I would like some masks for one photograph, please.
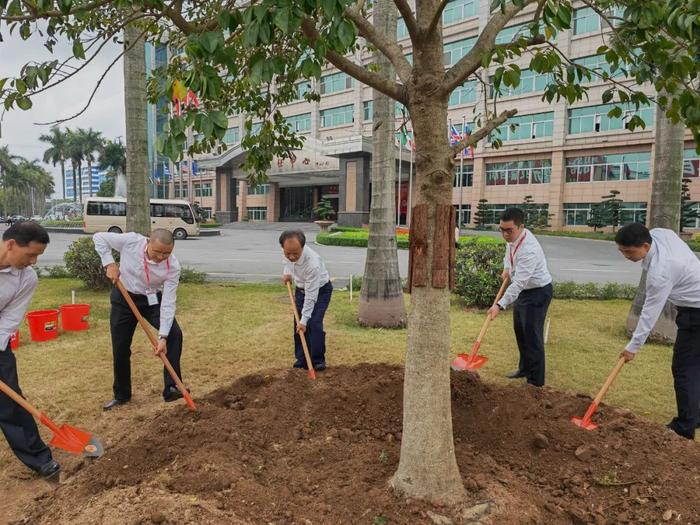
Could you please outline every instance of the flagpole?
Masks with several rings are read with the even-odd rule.
[[[410,147],[410,155],[409,178],[408,198],[407,221],[407,227],[410,228],[411,226],[412,200],[412,190],[413,168],[414,157],[415,139],[414,132],[412,131]]]
[[[460,173],[459,177],[460,181],[459,192],[459,204],[458,225],[461,229],[462,218],[463,198],[463,188],[464,180],[463,182],[464,151],[464,147],[460,153]],[[466,117],[463,113],[462,139],[466,138]]]
[[[396,216],[397,222],[396,221],[397,228],[400,224],[400,204],[401,182],[402,155],[401,135],[400,135],[399,142],[399,156],[398,173],[397,196],[396,202],[397,202]],[[402,128],[400,128],[400,134],[402,133]]]

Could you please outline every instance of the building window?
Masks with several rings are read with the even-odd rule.
[[[397,40],[400,40],[409,36],[406,24],[403,18],[399,17],[397,21]]]
[[[364,101],[363,104],[363,121],[368,121],[372,120],[373,116],[373,101],[371,100],[369,101]]]
[[[344,125],[353,123],[354,121],[353,113],[354,105],[353,104],[323,110],[320,112],[321,122],[321,127],[324,128]]]
[[[307,132],[311,131],[311,112],[307,113],[296,115],[286,117],[286,122],[292,131],[299,132]]]
[[[264,195],[268,193],[269,189],[269,184],[258,184],[254,186],[248,184],[248,195]]]
[[[690,209],[696,212],[697,216],[691,219],[688,219],[686,223],[683,227],[685,228],[698,229],[700,228],[700,202],[692,202],[687,204],[692,205]]]
[[[448,102],[448,106],[454,106],[476,102],[477,98],[477,90],[478,88],[477,81],[467,81],[461,86],[455,89],[451,94]]]
[[[612,73],[610,64],[606,61],[605,56],[601,54],[602,55],[593,55],[579,58],[572,60],[575,64],[580,65],[592,71],[601,75],[606,73],[610,78],[614,78],[624,76],[623,70],[619,68]],[[591,81],[595,81],[599,79],[595,74]]]
[[[444,9],[442,17],[444,26],[463,20],[467,18],[476,16],[478,12],[478,0],[449,0]]]
[[[630,118],[634,115],[640,116],[644,121],[648,129],[654,125],[654,112],[653,108],[648,106],[642,107],[638,110],[631,106],[623,107],[623,115],[618,118],[612,118],[608,116],[608,112],[616,106],[613,104],[600,105],[577,108],[569,110],[569,134],[573,134],[610,131],[617,130],[623,130]]]
[[[168,63],[168,51],[166,45],[157,45],[155,51],[155,67],[157,68],[166,66]]]
[[[212,190],[212,183],[202,183],[200,184],[194,184],[194,193],[196,197],[210,197],[213,195]]]
[[[543,138],[553,136],[553,112],[548,112],[529,115],[515,116],[499,127],[500,135],[495,136],[503,141]],[[516,125],[515,130],[511,129],[511,125]]]
[[[471,204],[463,204],[461,208],[461,217],[459,217],[459,205],[455,205],[456,217],[459,225],[465,225],[471,223]]]
[[[547,159],[541,160],[518,161],[503,163],[494,163],[486,165],[486,185],[503,185],[536,184],[549,183],[551,176],[551,160]]]
[[[683,178],[689,178],[696,177],[700,176],[700,155],[693,149],[685,149],[684,152],[684,157]]]
[[[521,24],[502,29],[498,34],[495,41],[496,44],[508,44],[513,42],[522,36],[529,35],[530,31],[528,28],[528,24]]]
[[[566,160],[566,183],[589,182],[645,180],[650,179],[650,152],[640,152],[626,154],[573,157]]]
[[[512,87],[501,85],[499,91],[497,92],[491,79],[491,99],[497,94],[502,97],[518,96],[524,94],[542,91],[552,82],[552,78],[550,74],[538,74],[528,69],[521,70],[521,78],[518,86]]]
[[[460,167],[458,163],[454,169],[453,187],[471,187],[473,184],[473,164],[469,164],[465,163],[462,167],[462,173],[461,182],[459,177],[460,171]]]
[[[646,221],[647,202],[623,202],[620,206],[620,223],[623,224],[634,222],[645,223]]]
[[[607,28],[607,24],[602,19],[593,9],[589,7],[577,9],[574,12],[574,35],[578,35],[601,31],[602,28]],[[624,11],[624,7],[616,7],[610,11],[610,17],[622,18]],[[612,20],[613,24],[617,26],[617,20]]]
[[[187,198],[188,196],[188,189],[186,184],[179,185],[181,184],[177,182],[174,185],[174,197],[177,198]]]
[[[267,220],[267,207],[247,207],[247,214],[248,220],[253,221],[262,221]]]
[[[322,75],[320,82],[320,92],[322,95],[351,89],[355,83],[354,78],[342,72],[332,74],[323,76]]]
[[[566,226],[585,226],[588,222],[593,204],[589,203],[564,203],[563,210]]]
[[[304,100],[304,96],[309,92],[311,91],[311,83],[308,81],[304,81],[296,84],[297,98],[297,100]]]
[[[476,37],[474,37],[465,39],[445,44],[443,48],[444,66],[450,66],[456,63],[472,49],[476,41]]]
[[[231,145],[240,143],[240,132],[239,127],[231,127],[227,129],[227,130],[224,136],[223,141],[226,145]]]

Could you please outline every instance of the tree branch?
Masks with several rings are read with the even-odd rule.
[[[482,57],[493,49],[497,35],[505,26],[509,21],[527,6],[535,2],[537,0],[526,0],[520,5],[509,4],[506,8],[504,12],[498,12],[493,15],[482,32],[479,36],[473,48],[453,66],[447,71],[442,89],[444,93],[450,93],[457,87],[464,82],[466,78],[477,70],[481,66]]]
[[[402,84],[382,77],[353,62],[347,58],[335,52],[330,51],[326,54],[326,58],[336,67],[363,83],[379,91],[395,100],[407,105],[408,99],[405,88]],[[307,17],[302,23],[301,29],[313,45],[318,37],[318,32],[312,20]]]
[[[416,42],[419,33],[416,19],[410,6],[406,0],[393,0],[406,25],[409,36],[412,42]]]
[[[374,45],[390,60],[402,82],[406,85],[410,80],[412,67],[403,54],[403,49],[393,40],[388,39],[385,35],[380,34],[372,24],[368,20],[363,17],[361,13],[353,8],[347,8],[345,11],[346,16],[358,27],[359,35],[363,37]]]
[[[458,143],[451,147],[452,153],[453,155],[458,153],[467,147],[473,146],[517,113],[517,109],[512,109],[502,112],[499,116],[488,121],[485,125],[475,132],[462,139]]]
[[[442,15],[447,4],[450,0],[441,0],[441,1],[437,8],[426,31],[426,34],[429,34],[433,32],[437,26],[437,24],[441,21]]]

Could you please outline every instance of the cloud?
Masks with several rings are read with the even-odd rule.
[[[121,45],[110,42],[90,64],[73,78],[32,98],[33,106],[28,112],[16,109],[5,113],[1,125],[0,146],[8,145],[11,153],[31,159],[41,160],[47,145],[37,139],[40,135],[48,132],[49,126],[38,126],[36,122],[49,122],[68,117],[80,111],[87,102],[99,78],[121,51]],[[90,106],[81,116],[61,125],[73,128],[91,128],[102,133],[105,138],[125,137],[123,66],[121,58],[105,77]],[[0,43],[0,78],[17,76],[24,63],[64,58],[70,55],[70,46],[64,43],[56,45],[53,55],[44,47],[42,38],[32,38],[24,42],[16,32],[12,35],[4,32],[4,41]],[[60,167],[45,166],[54,175],[56,195],[61,196]]]

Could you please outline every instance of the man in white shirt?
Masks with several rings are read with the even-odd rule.
[[[326,350],[325,335],[323,324],[325,313],[330,302],[333,288],[328,273],[322,260],[318,254],[305,245],[306,241],[304,233],[299,230],[289,230],[283,232],[279,239],[284,255],[284,262],[283,283],[292,282],[296,285],[295,298],[297,309],[300,313],[300,322],[298,327],[295,320],[295,330],[294,334],[296,360],[293,368],[307,368],[299,334],[305,335],[314,369],[318,371],[326,370],[325,354]]]
[[[181,266],[172,252],[174,248],[174,238],[167,229],[154,229],[149,238],[133,232],[120,234],[114,233],[96,233],[93,237],[95,248],[100,257],[108,278],[114,282],[120,278],[143,317],[159,331],[159,343],[155,350],[156,355],[165,352],[177,375],[181,378],[180,363],[183,338],[182,332],[175,318],[177,288],[179,281]],[[103,406],[104,410],[109,410],[130,400],[132,392],[130,368],[131,342],[138,322],[119,290],[115,286],[111,294],[110,326],[112,341],[114,376],[113,399]],[[165,368],[163,397],[167,403],[183,397]],[[116,266],[112,253],[113,249],[120,253],[120,266]]]
[[[10,347],[10,338],[18,328],[24,317],[38,282],[37,274],[31,266],[44,251],[49,242],[49,235],[43,227],[33,222],[17,222],[8,228],[3,234],[0,246],[0,379],[21,396],[15,357]],[[60,466],[52,457],[51,451],[40,437],[36,423],[31,415],[6,395],[0,393],[0,427],[10,447],[19,460],[46,479],[58,481],[60,474]]]
[[[502,277],[511,281],[502,298],[488,312],[492,319],[512,304],[514,304],[513,323],[520,356],[518,370],[508,374],[509,378],[526,377],[529,384],[540,387],[544,385],[545,378],[544,325],[549,305],[553,295],[552,281],[543,251],[535,236],[524,226],[524,213],[518,208],[508,208],[501,214],[499,228],[507,243]]]
[[[633,223],[624,226],[617,232],[615,240],[621,253],[628,259],[635,262],[642,261],[642,268],[647,271],[645,298],[636,329],[621,355],[628,362],[633,359],[656,323],[667,300],[677,307],[676,322],[678,329],[673,351],[672,368],[678,415],[666,426],[687,439],[694,439],[700,416],[700,261],[684,241],[671,230],[656,228],[649,231],[643,224]]]

